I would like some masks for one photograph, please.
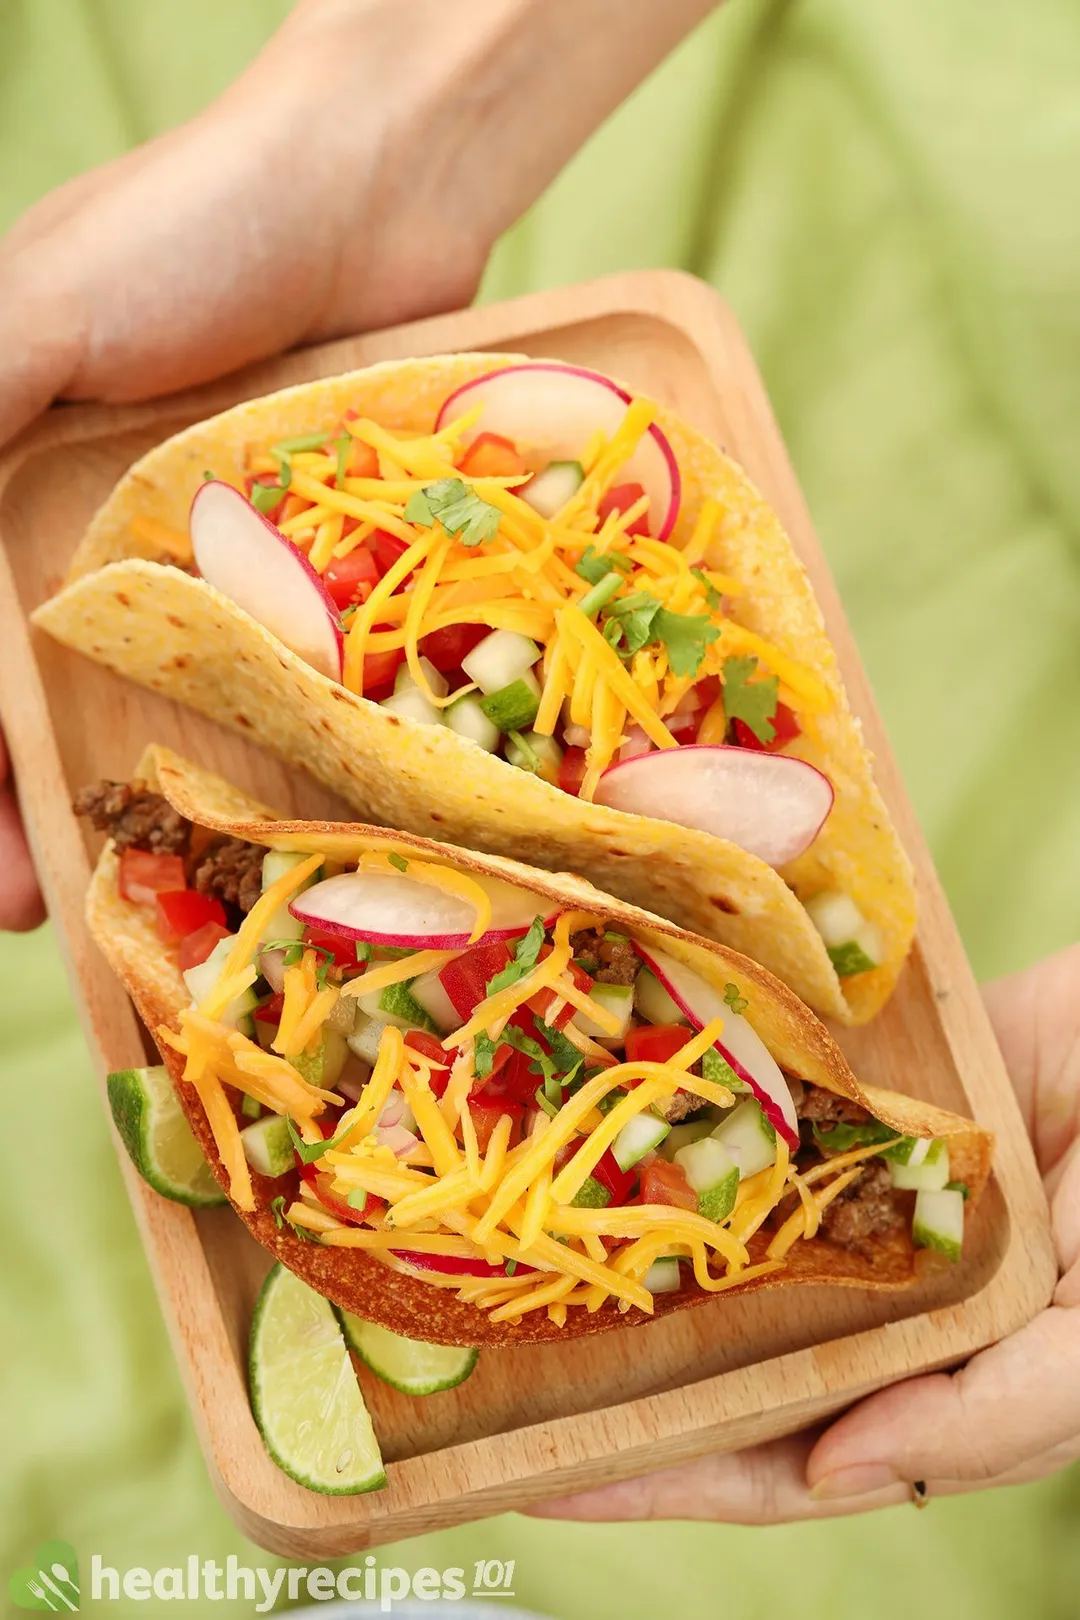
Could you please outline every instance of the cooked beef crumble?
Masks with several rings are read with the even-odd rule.
[[[215,896],[227,905],[237,906],[246,915],[261,895],[262,865],[265,851],[262,847],[233,838],[226,838],[207,847],[200,855],[193,874],[193,886],[202,893]]]
[[[699,1109],[706,1106],[706,1100],[690,1091],[678,1090],[669,1098],[658,1101],[653,1105],[671,1125],[677,1124]]]
[[[803,1095],[797,1106],[799,1119],[807,1120],[820,1126],[827,1130],[838,1124],[863,1124],[871,1117],[863,1107],[847,1098],[835,1094],[820,1087],[807,1083],[803,1087]]]
[[[581,930],[572,936],[570,942],[573,957],[597,966],[594,972],[590,966],[591,976],[599,983],[633,985],[641,964],[629,939],[621,935],[608,936],[600,929]]]
[[[822,1216],[822,1233],[829,1241],[868,1255],[874,1254],[874,1237],[893,1231],[906,1224],[906,1217],[899,1205],[887,1165],[879,1159],[872,1159],[858,1178],[825,1209]]]
[[[96,829],[109,833],[120,853],[132,846],[153,853],[184,854],[189,846],[191,826],[162,796],[149,790],[142,784],[127,784],[104,781],[96,786],[83,789],[75,797],[73,808],[77,815],[88,817]]]

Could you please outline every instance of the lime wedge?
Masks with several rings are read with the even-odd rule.
[[[107,1079],[107,1091],[114,1123],[136,1169],[147,1183],[166,1198],[194,1207],[207,1207],[226,1203],[226,1196],[220,1188],[189,1125],[165,1066],[111,1072]]]
[[[355,1494],[379,1489],[387,1484],[380,1449],[333,1306],[279,1263],[267,1276],[255,1307],[249,1349],[249,1384],[254,1415],[270,1456],[280,1469],[301,1485],[324,1494]]]
[[[400,1391],[412,1395],[427,1395],[454,1387],[470,1375],[480,1354],[477,1349],[433,1344],[409,1339],[347,1312],[338,1312],[347,1343],[377,1376]]]

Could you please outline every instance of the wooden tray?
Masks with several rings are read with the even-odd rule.
[[[268,1460],[249,1412],[244,1380],[250,1310],[268,1260],[226,1208],[197,1214],[159,1198],[138,1179],[118,1149],[209,1467],[222,1498],[245,1535],[278,1553],[319,1560],[798,1429],[903,1376],[954,1363],[1024,1323],[1048,1301],[1056,1277],[1042,1189],[1014,1099],[974,983],[894,763],[755,365],[730,312],[706,286],[674,272],[629,274],[292,354],[203,389],[138,407],[60,407],[32,427],[0,463],[0,701],[31,838],[99,1074],[144,1061],[148,1043],[125,996],[86,935],[81,909],[94,851],[68,808],[71,790],[104,774],[125,778],[147,740],[168,743],[292,815],[345,814],[323,791],[233,735],[28,631],[24,615],[57,587],[85,522],[131,460],[174,431],[250,395],[387,358],[473,348],[515,350],[581,362],[618,374],[671,404],[730,450],[773,502],[811,573],[852,699],[877,757],[878,779],[918,873],[922,922],[913,955],[890,1006],[869,1029],[839,1034],[852,1063],[865,1081],[915,1092],[977,1118],[998,1133],[994,1180],[972,1228],[964,1263],[901,1297],[811,1288],[728,1300],[642,1328],[567,1345],[483,1353],[476,1373],[460,1389],[425,1399],[408,1399],[364,1374],[364,1387],[388,1464],[389,1487],[372,1497],[330,1498],[297,1487]]]

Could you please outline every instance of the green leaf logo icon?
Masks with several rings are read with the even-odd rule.
[[[14,1604],[23,1610],[63,1613],[77,1612],[80,1606],[80,1594],[78,1560],[74,1548],[66,1542],[54,1540],[41,1543],[35,1552],[35,1562],[16,1570],[9,1580],[9,1593]]]

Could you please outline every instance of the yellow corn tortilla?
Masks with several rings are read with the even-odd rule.
[[[257,740],[336,791],[369,820],[559,870],[576,870],[612,893],[663,914],[762,963],[820,1012],[854,1025],[870,1019],[890,995],[912,942],[916,918],[912,873],[872,777],[872,762],[850,709],[807,577],[776,517],[737,465],[671,411],[658,406],[656,419],[677,454],[684,490],[674,543],[685,542],[708,495],[718,498],[723,513],[709,559],[745,587],[730,615],[814,672],[832,695],[830,712],[800,716],[804,732],[788,750],[825,771],[837,794],[830,816],[809,851],[779,872],[729,842],[666,822],[579,801],[456,735],[388,712],[320,675],[210,585],[146,557],[148,523],[187,533],[189,503],[204,473],[240,485],[248,447],[333,426],[349,407],[399,433],[428,434],[443,401],[466,380],[524,357],[487,354],[391,362],[248,402],[176,435],[135,463],[97,514],[75,556],[66,588],[36,611],[34,622],[61,642]],[[879,930],[884,960],[872,971],[840,980],[800,901],[828,888],[843,891]]]
[[[785,1071],[855,1101],[902,1134],[947,1138],[953,1175],[970,1187],[969,1210],[977,1204],[989,1176],[993,1136],[968,1120],[899,1094],[859,1084],[826,1028],[772,974],[720,944],[698,939],[660,918],[601,893],[579,878],[540,872],[504,858],[480,855],[373,826],[280,820],[225,782],[159,746],[144,754],[134,778],[163,793],[182,815],[200,827],[276,849],[324,853],[345,862],[373,849],[437,857],[466,872],[495,876],[533,892],[543,904],[587,909],[664,950],[716,984],[734,983],[748,1004],[744,1013]],[[437,1343],[510,1344],[564,1338],[645,1322],[673,1310],[706,1303],[713,1296],[697,1290],[656,1297],[654,1318],[634,1309],[622,1314],[611,1299],[594,1314],[576,1308],[561,1329],[539,1310],[514,1323],[491,1323],[483,1310],[458,1299],[452,1288],[430,1284],[358,1250],[332,1249],[305,1242],[275,1223],[269,1203],[296,1183],[293,1175],[271,1180],[252,1173],[256,1210],[237,1212],[260,1243],[336,1304],[398,1332]],[[117,886],[118,857],[107,843],[95,869],[86,904],[90,930],[151,1031],[172,1024],[191,1000],[173,957],[159,940],[149,912],[120,898]],[[796,1242],[783,1269],[727,1291],[731,1294],[793,1282],[885,1289],[908,1287],[931,1260],[914,1249],[907,1231],[881,1238],[872,1259],[817,1238]],[[182,1081],[184,1059],[168,1045],[162,1053],[193,1129],[226,1192],[229,1184],[194,1088]],[[751,1263],[761,1259],[770,1236],[762,1231],[750,1243]]]

